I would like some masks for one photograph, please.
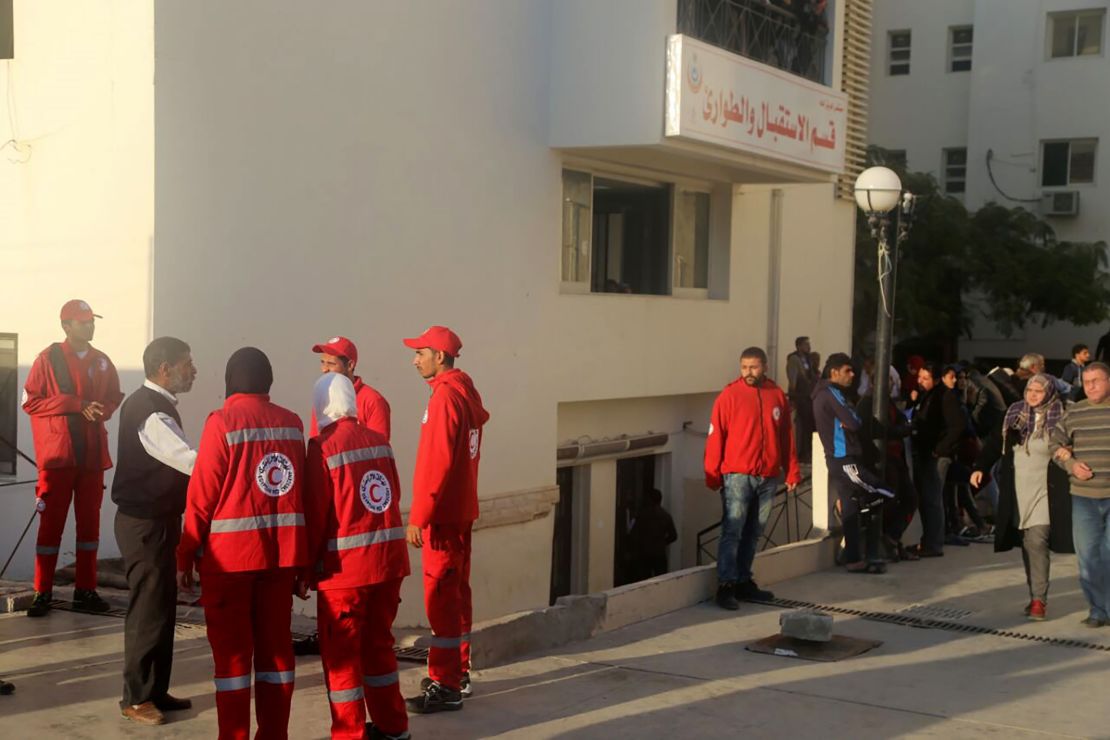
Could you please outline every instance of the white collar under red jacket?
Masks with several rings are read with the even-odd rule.
[[[177,552],[178,570],[187,571],[198,561],[200,574],[255,571],[306,566],[307,554],[303,492],[305,452],[302,421],[296,414],[271,402],[266,394],[233,394],[221,408],[208,416],[200,441],[197,460],[189,484],[181,539]]]
[[[321,590],[362,587],[408,576],[410,570],[400,505],[401,492],[392,450],[384,436],[361,425],[356,419],[347,417],[330,424],[308,442],[306,470],[306,513],[310,572],[307,579]]]

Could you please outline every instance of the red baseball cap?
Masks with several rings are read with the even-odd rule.
[[[407,346],[414,349],[428,348],[443,352],[454,357],[458,357],[463,344],[458,336],[449,328],[439,325],[430,327],[419,337],[403,339],[403,343]]]
[[[353,342],[346,338],[341,336],[337,336],[330,339],[325,343],[317,344],[312,347],[313,353],[320,353],[340,357],[344,357],[352,362],[357,363],[358,359],[358,352],[356,347]]]
[[[61,309],[60,316],[60,321],[89,321],[95,318],[104,318],[101,316],[93,313],[92,309],[84,300],[74,299],[65,303]]]

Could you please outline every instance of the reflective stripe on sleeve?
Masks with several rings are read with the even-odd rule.
[[[371,546],[390,541],[401,540],[405,538],[405,528],[400,527],[377,530],[370,532],[331,539],[327,541],[327,550],[333,552]]]
[[[345,451],[328,457],[326,461],[329,469],[333,469],[356,462],[380,459],[393,457],[392,449],[387,445],[376,446]]]
[[[210,533],[214,534],[223,533],[240,532],[291,526],[305,526],[305,521],[303,513],[283,513],[240,518],[218,519],[211,521]]]

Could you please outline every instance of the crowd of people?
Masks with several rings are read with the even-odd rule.
[[[1012,368],[977,368],[967,363],[943,365],[910,356],[905,376],[889,367],[889,394],[882,413],[873,413],[876,369],[873,359],[857,362],[845,353],[832,353],[821,369],[807,337],[799,337],[787,363],[788,394],[766,377],[767,358],[762,349],[750,346],[741,353],[739,378],[725,388],[715,402],[705,456],[706,486],[720,491],[723,509],[718,557],[718,605],[735,610],[741,598],[770,599],[774,596],[751,581],[751,563],[776,490],[784,482],[793,490],[813,432],[820,438],[828,471],[828,490],[835,500],[843,530],[842,564],[849,573],[884,573],[888,562],[943,557],[946,546],[965,546],[972,541],[992,543],[998,553],[1020,547],[1030,593],[1023,613],[1032,621],[1047,617],[1050,553],[1077,553],[1081,586],[1090,609],[1082,623],[1097,628],[1110,622],[1110,365],[1092,360],[1088,346],[1077,344],[1060,378],[1046,372],[1044,356],[1029,352]],[[905,543],[902,538],[916,515],[922,531],[919,543]]]
[[[114,525],[130,593],[124,635],[122,716],[141,725],[162,725],[166,713],[190,708],[192,702],[169,693],[178,596],[198,589],[213,657],[219,737],[250,737],[252,684],[259,737],[287,737],[295,670],[291,625],[293,597],[316,592],[319,645],[335,738],[408,738],[408,713],[456,712],[470,693],[471,531],[478,514],[477,479],[483,429],[490,417],[469,375],[454,366],[463,344],[452,330],[438,325],[402,343],[414,351],[412,364],[431,389],[422,418],[407,525],[400,511],[401,487],[390,444],[390,407],[383,397],[356,374],[357,347],[342,336],[314,346],[322,373],[312,390],[312,420],[307,444],[299,415],[270,401],[273,372],[267,355],[255,347],[240,348],[226,361],[224,405],[208,416],[197,447],[189,442],[177,410],[178,395],[190,391],[197,373],[188,343],[173,337],[156,338],[144,349],[144,384],[124,400],[114,364],[91,345],[97,317],[87,303],[75,299],[64,304],[59,318],[66,337],[37,355],[24,388],[23,409],[30,415],[39,474],[36,507],[39,517],[31,618],[47,617],[53,605],[53,576],[68,509],[73,501],[77,527],[77,571],[74,607],[100,613],[111,608],[97,593],[97,555],[104,471],[112,466],[104,423],[119,410],[119,435],[112,498],[118,508]],[[402,699],[392,633],[402,581],[410,572],[408,546],[421,549],[426,612],[431,631],[427,674],[418,695]]]

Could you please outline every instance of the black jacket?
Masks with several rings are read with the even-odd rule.
[[[915,409],[912,422],[914,448],[916,452],[937,457],[955,457],[962,437],[967,429],[967,419],[965,410],[955,389],[950,389],[939,383],[930,391],[919,397]]]
[[[992,466],[1001,459],[996,480],[999,488],[999,499],[995,519],[995,535],[994,548],[996,552],[1003,552],[1022,545],[1022,532],[1018,527],[1018,511],[1015,482],[1014,461],[1015,447],[1020,434],[1016,433],[1007,434],[1004,447],[1001,423],[987,439],[974,465],[976,471],[989,472]],[[1052,551],[1058,553],[1074,553],[1072,534],[1070,484],[1068,475],[1062,468],[1050,461],[1047,466],[1047,481],[1050,527],[1049,546]]]
[[[816,429],[822,442],[826,459],[860,459],[863,454],[863,447],[860,436],[863,421],[845,397],[843,389],[827,379],[821,379],[813,391],[813,409]]]

